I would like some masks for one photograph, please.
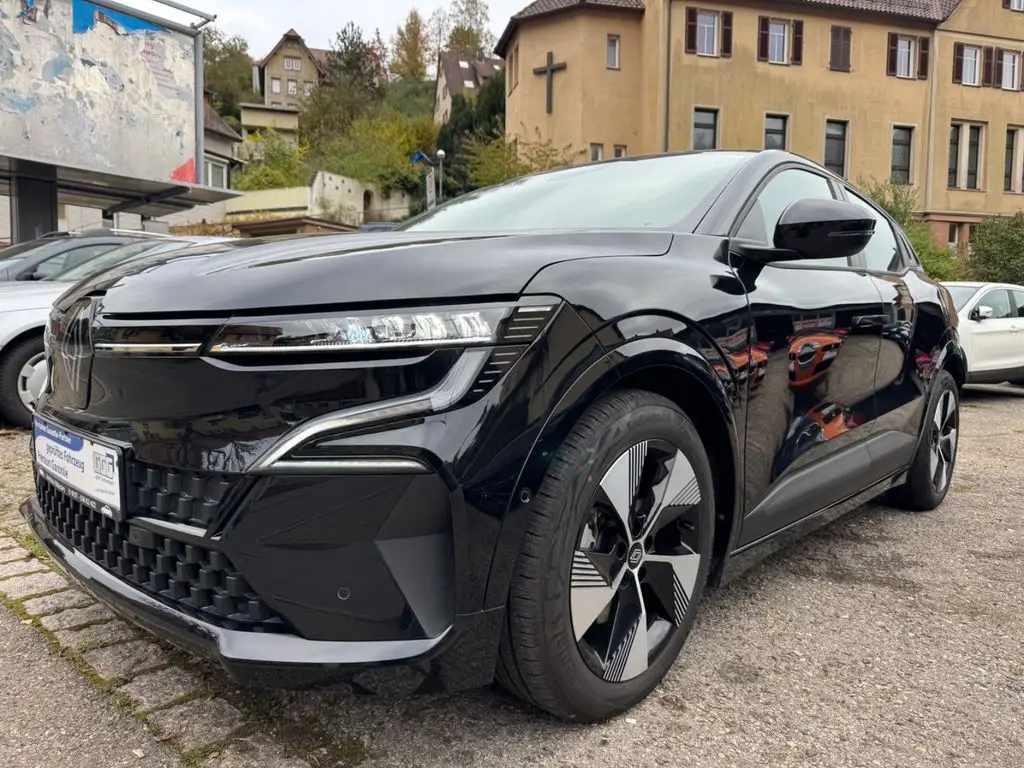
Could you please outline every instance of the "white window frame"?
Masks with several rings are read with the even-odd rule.
[[[785,65],[790,63],[790,22],[779,19],[770,19],[768,27],[768,63]],[[779,42],[778,38],[781,29],[781,58],[774,58],[773,56],[778,53],[775,49]]]
[[[212,174],[211,170],[215,166],[223,170],[223,177],[224,183],[223,187],[217,187],[227,189],[229,186],[229,171],[228,164],[210,157],[204,159],[204,184],[207,186],[215,186],[212,182]]]
[[[292,78],[287,81],[287,91],[288,95],[293,96],[298,96],[298,82]]]
[[[960,132],[958,153],[957,183],[955,188],[959,190],[984,192],[986,182],[985,171],[988,135],[987,125],[983,123],[958,120],[954,120],[950,123],[960,126]],[[978,156],[977,188],[970,188],[966,186],[967,181],[970,138],[970,130],[973,126],[981,129],[980,134]],[[998,189],[1002,189],[1001,175]]]
[[[1011,0],[1010,6],[1010,10],[1015,11],[1024,11],[1024,0]]]
[[[281,92],[282,86],[280,78],[272,77],[271,80],[271,92],[275,94],[280,94]]]
[[[624,158],[628,156],[627,147],[626,145],[614,145],[613,154],[614,158]]]
[[[1011,190],[1003,190],[1004,193],[1024,193],[1024,125],[1015,125],[1011,123],[1007,127],[1007,132],[1014,131],[1016,135],[1014,146],[1014,155],[1011,170]],[[1004,165],[1005,163],[1005,143],[1004,145]]]
[[[916,39],[904,36],[898,36],[897,43],[896,76],[900,78],[909,79],[915,79],[916,75],[914,64],[915,60],[916,47]]]
[[[717,12],[698,10],[697,15],[697,39],[696,52],[698,56],[704,56],[715,57],[719,55],[719,45],[718,38],[719,32],[720,16]],[[707,50],[707,43],[710,43],[710,50]]]
[[[475,81],[471,80],[464,80],[463,83],[464,88],[470,89],[474,89],[476,86]]]
[[[982,50],[980,46],[964,45],[963,50],[963,61],[962,84],[972,86],[980,86],[982,77]],[[973,78],[968,78],[968,52],[973,53]]]
[[[614,35],[608,34],[606,42],[606,69],[620,70],[620,52],[621,40],[619,35]]]
[[[467,61],[459,59],[459,64],[460,68],[468,70],[469,68],[469,64]]]
[[[314,86],[313,82],[303,82],[303,93],[305,97],[309,97],[312,93]]]
[[[1015,91],[1020,89],[1021,75],[1021,57],[1019,52],[1015,51],[1006,51],[1004,50],[1002,54],[1002,71],[1000,74],[1001,80],[1000,85],[1002,89]],[[1012,67],[1009,66],[1012,61]],[[1008,79],[1010,84],[1007,85]]]
[[[284,69],[290,71],[301,71],[301,59],[297,57],[285,56],[284,59]]]
[[[597,143],[591,143],[589,150],[590,162],[598,162],[604,160],[603,151],[603,144]]]

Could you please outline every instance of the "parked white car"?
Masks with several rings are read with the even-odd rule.
[[[1001,383],[1007,381],[1024,386],[1024,286],[999,283],[965,282],[946,282],[945,285],[953,298],[959,317],[958,331],[967,362],[966,383]]]
[[[0,422],[15,426],[30,425],[35,402],[46,379],[47,371],[44,353],[43,333],[53,302],[75,283],[132,259],[177,250],[204,243],[224,242],[233,238],[184,236],[137,242],[107,251],[69,269],[37,281],[0,283]]]

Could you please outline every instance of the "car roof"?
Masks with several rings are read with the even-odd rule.
[[[1018,290],[1024,289],[1024,286],[1015,284],[996,282],[964,281],[943,281],[942,284],[948,286],[974,288],[990,287],[1003,288]]]

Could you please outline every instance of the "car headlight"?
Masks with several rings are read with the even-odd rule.
[[[537,336],[551,316],[556,305],[546,303],[533,305],[488,304],[469,307],[323,314],[312,316],[280,316],[233,320],[223,326],[213,338],[209,350],[211,354],[348,352],[396,350],[421,347],[460,347],[485,346],[504,343],[527,344]]]

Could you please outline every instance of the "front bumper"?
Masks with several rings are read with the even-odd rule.
[[[431,638],[366,641],[311,640],[292,634],[231,629],[197,618],[129,583],[83,553],[55,531],[36,495],[22,503],[20,511],[59,568],[96,598],[127,619],[184,650],[222,665],[231,677],[245,685],[298,688],[348,682],[364,692],[412,692],[467,688],[486,684],[492,679],[497,635],[502,609],[456,616],[450,626]]]

